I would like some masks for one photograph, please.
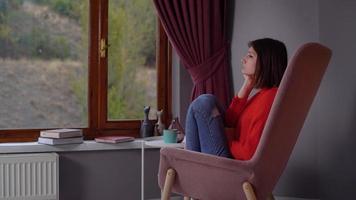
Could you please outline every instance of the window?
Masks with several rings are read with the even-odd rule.
[[[124,0],[5,0],[0,2],[0,77],[0,142],[9,141],[32,141],[37,139],[40,130],[44,129],[64,127],[83,128],[86,138],[91,139],[99,135],[126,135],[139,136],[140,120],[143,116],[143,106],[147,105],[164,110],[164,121],[168,123],[171,112],[171,71],[170,67],[171,59],[170,47],[166,36],[153,11],[152,1],[142,0],[125,1]]]

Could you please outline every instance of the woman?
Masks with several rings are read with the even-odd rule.
[[[192,102],[188,110],[186,121],[186,148],[195,151],[242,160],[249,160],[253,155],[259,142],[262,132],[270,110],[279,85],[287,65],[287,51],[285,45],[280,41],[268,38],[264,38],[249,42],[248,47],[248,51],[241,61],[242,65],[241,71],[244,78],[244,83],[226,111],[219,106],[216,97],[210,94],[205,94],[200,96]],[[259,90],[252,98],[248,98],[253,88]],[[225,131],[225,126],[234,128],[234,131]]]

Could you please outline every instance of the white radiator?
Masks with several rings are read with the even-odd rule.
[[[58,163],[58,155],[55,153],[42,153],[40,154],[12,154],[0,155],[0,200],[58,200],[59,185],[58,172],[59,168]]]

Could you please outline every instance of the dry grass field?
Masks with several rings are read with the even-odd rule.
[[[80,112],[80,106],[76,99],[75,95],[72,90],[71,84],[77,74],[81,73],[81,68],[80,63],[71,61],[47,61],[39,60],[35,61],[31,60],[21,59],[19,60],[0,60],[0,118],[0,128],[4,129],[11,128],[35,128],[58,127],[76,127],[85,125]]]

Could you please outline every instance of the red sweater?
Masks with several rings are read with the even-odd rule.
[[[249,160],[253,155],[259,142],[262,132],[270,110],[276,93],[278,88],[274,87],[275,88],[268,88],[262,89],[257,93],[249,100],[245,99],[241,99],[236,96],[232,101],[229,107],[226,112],[225,117],[225,122],[228,127],[235,127],[235,130],[232,132],[226,132],[226,134],[231,154],[235,159],[244,160]]]

